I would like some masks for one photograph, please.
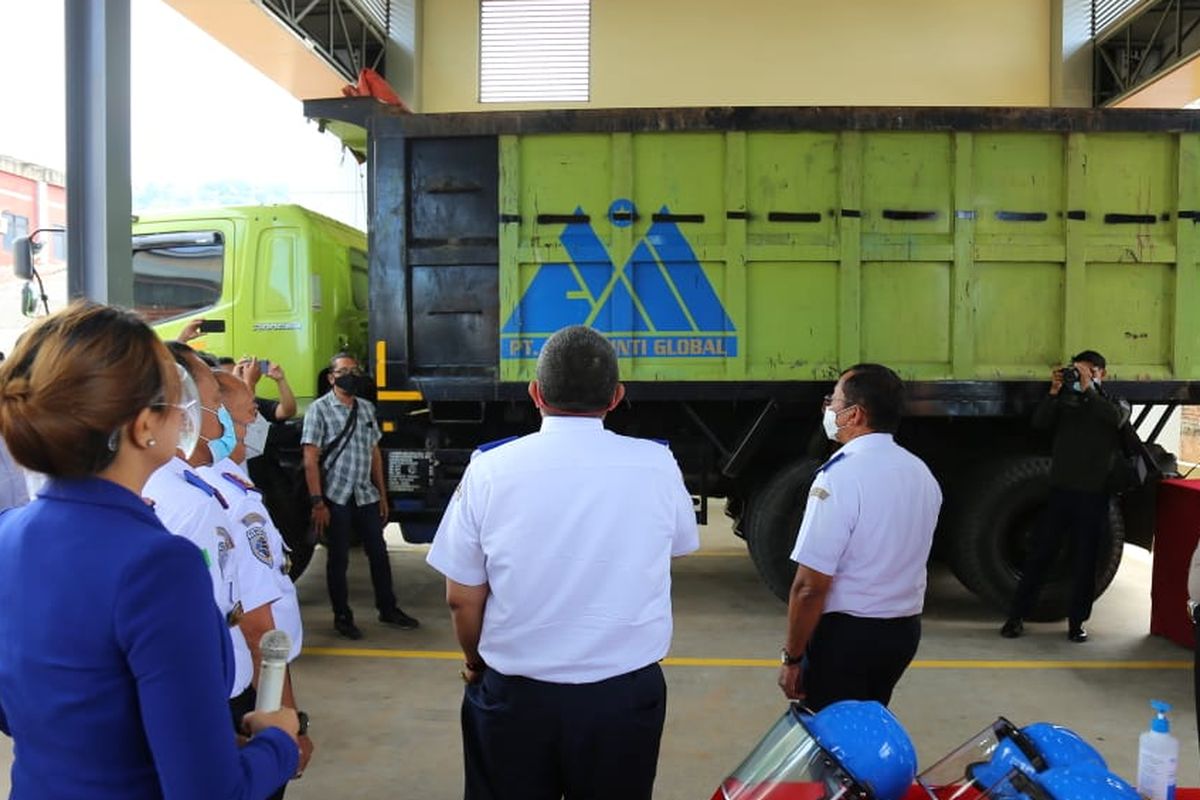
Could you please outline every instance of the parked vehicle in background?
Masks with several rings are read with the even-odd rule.
[[[842,369],[862,360],[886,363],[907,379],[911,403],[899,440],[931,464],[948,497],[936,548],[966,586],[1002,609],[1010,598],[1047,485],[1047,444],[1029,431],[1028,418],[1053,369],[1078,349],[1095,348],[1108,355],[1112,391],[1138,404],[1172,404],[1200,401],[1200,325],[1191,310],[1200,300],[1200,117],[1188,112],[1021,109],[730,108],[588,110],[411,115],[360,98],[306,102],[306,114],[339,131],[348,145],[369,154],[371,344],[393,515],[409,540],[428,540],[476,445],[536,429],[536,414],[524,393],[542,342],[563,324],[588,323],[608,335],[618,350],[630,401],[608,418],[616,431],[668,440],[703,516],[707,497],[723,497],[767,586],[783,597],[795,568],[787,558],[815,470],[830,451],[819,425],[821,399]],[[1153,486],[1114,502],[1098,575],[1101,592],[1117,570],[1124,540],[1149,545]],[[1065,609],[1069,576],[1059,564],[1043,595],[1036,617],[1059,618]]]

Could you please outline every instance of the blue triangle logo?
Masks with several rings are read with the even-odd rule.
[[[502,358],[535,358],[543,342],[556,331],[570,325],[586,324],[608,335],[621,357],[735,357],[737,345],[736,328],[683,233],[675,222],[654,222],[625,263],[618,269],[589,222],[567,223],[560,237],[570,262],[542,264],[502,328]],[[621,199],[611,206],[629,212],[633,204]],[[661,214],[670,214],[665,205]]]

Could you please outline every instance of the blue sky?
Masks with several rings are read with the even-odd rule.
[[[135,211],[146,211],[145,201],[180,207],[210,202],[220,185],[244,202],[296,202],[365,229],[366,201],[364,172],[331,134],[321,134],[303,116],[300,102],[159,0],[131,0],[132,179]],[[0,153],[62,170],[65,166],[65,117],[63,0],[0,0],[0,29],[4,34],[0,54],[0,73],[7,77],[0,111]]]

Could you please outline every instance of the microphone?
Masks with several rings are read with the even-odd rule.
[[[274,629],[263,635],[260,641],[261,662],[255,710],[269,712],[280,710],[291,645],[290,637],[284,630]]]

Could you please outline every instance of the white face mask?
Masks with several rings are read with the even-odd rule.
[[[831,441],[837,441],[837,436],[839,429],[837,421],[837,413],[831,408],[825,408],[823,414],[823,419],[822,421],[825,434]]]
[[[254,421],[247,425],[243,441],[246,453],[246,461],[263,454],[270,427],[269,421],[258,412]]]
[[[857,404],[846,406],[836,412],[828,406],[824,409],[822,422],[825,434],[832,441],[839,442],[837,436],[842,426],[838,425],[837,418],[839,414],[857,407]]]

